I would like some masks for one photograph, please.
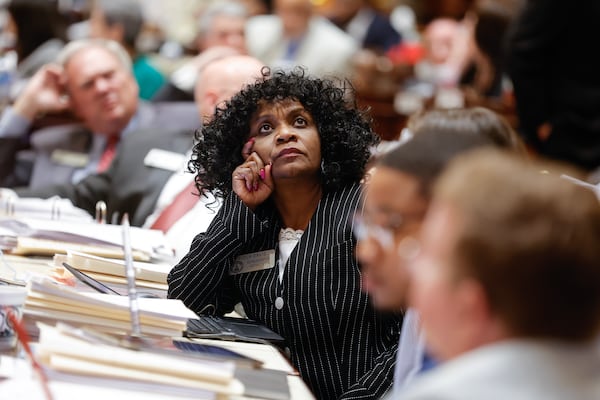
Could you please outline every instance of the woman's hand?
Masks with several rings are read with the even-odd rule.
[[[244,146],[242,150],[242,155],[245,159],[245,162],[236,168],[233,173],[232,180],[232,186],[233,190],[244,203],[249,208],[253,210],[270,196],[273,191],[274,186],[271,173],[272,163],[265,164],[258,154],[252,151],[254,140],[251,138]]]

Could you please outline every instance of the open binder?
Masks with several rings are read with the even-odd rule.
[[[13,194],[6,194],[6,189],[0,189],[0,217],[13,218],[29,217],[43,219],[57,220],[75,222],[92,222],[92,216],[85,210],[74,206],[69,199],[61,198],[55,196],[48,199],[32,198],[20,198]]]
[[[0,249],[10,254],[21,255],[40,255],[53,256],[57,253],[64,254],[68,251],[76,251],[109,258],[124,258],[124,253],[120,225],[100,224],[89,222],[76,222],[30,218],[0,218]],[[172,249],[162,231],[131,227],[132,255],[135,260],[148,261],[155,257],[172,256]]]

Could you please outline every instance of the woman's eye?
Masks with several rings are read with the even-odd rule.
[[[269,124],[262,124],[259,128],[259,133],[263,134],[268,133],[272,130],[271,125]]]
[[[299,126],[303,127],[307,125],[307,120],[301,117],[297,117],[299,118],[296,118],[295,123],[298,127]]]

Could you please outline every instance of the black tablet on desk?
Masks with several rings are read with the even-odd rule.
[[[208,315],[204,315],[194,319],[188,320],[187,327],[185,335],[191,337],[197,337],[244,341],[264,344],[266,343],[275,345],[281,347],[285,346],[285,339],[278,334],[267,327],[253,320],[239,318],[221,317]]]

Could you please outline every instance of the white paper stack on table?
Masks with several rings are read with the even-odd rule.
[[[99,381],[108,386],[134,389],[138,391],[164,392],[173,395],[192,395],[199,398],[227,398],[245,393],[244,385],[235,377],[235,363],[230,361],[219,361],[165,354],[130,349],[91,341],[71,335],[61,329],[43,324],[39,324],[40,336],[36,351],[38,359],[46,369],[49,379],[54,379],[86,382],[90,384]]]
[[[107,258],[69,250],[66,255],[58,254],[54,256],[53,263],[55,268],[63,268],[61,263],[65,262],[85,273],[91,277],[106,284],[117,291],[122,290],[125,295],[127,285],[125,264],[124,260]],[[168,288],[167,281],[167,276],[173,264],[153,263],[134,261],[135,275],[135,280],[136,286],[143,288],[160,290],[165,292]]]
[[[45,255],[52,256],[57,253],[65,253],[70,250],[83,252],[110,258],[124,258],[121,225],[100,224],[93,222],[70,221],[26,218],[0,218],[0,248],[7,253],[18,255]],[[132,256],[135,260],[149,261],[153,258],[173,255],[172,247],[168,242],[162,231],[131,227]]]
[[[102,294],[98,293],[83,293],[65,285],[59,285],[48,279],[33,278],[28,285],[28,294],[24,309],[25,320],[32,336],[37,336],[34,322],[40,321],[52,324],[57,321],[61,321],[78,326],[87,326],[103,332],[122,334],[129,332],[131,325],[131,320],[128,297]],[[175,299],[145,298],[138,298],[141,331],[143,335],[174,336],[181,336],[186,327],[187,320],[198,317],[179,300]]]
[[[197,398],[234,399],[260,398],[274,400],[290,400],[290,393],[287,376],[284,372],[249,367],[247,363],[240,364],[232,359],[224,359],[206,358],[201,354],[176,351],[166,351],[156,350],[134,341],[127,345],[113,345],[96,336],[92,331],[80,331],[64,325],[53,327],[39,323],[40,337],[36,350],[36,356],[43,366],[50,381],[61,381],[133,390],[137,392],[166,393],[170,398],[180,396]]]

